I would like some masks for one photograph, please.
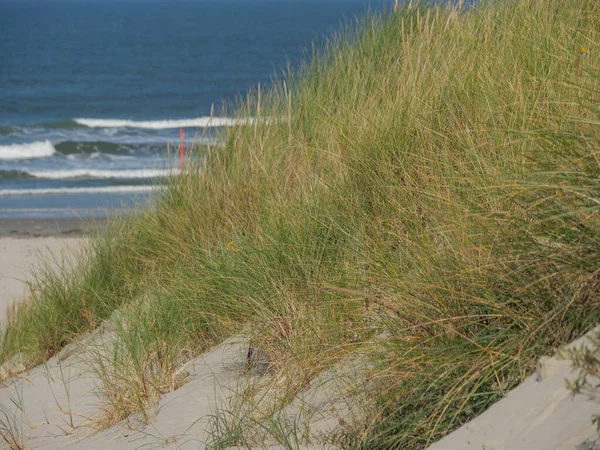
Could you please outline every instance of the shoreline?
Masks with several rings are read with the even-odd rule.
[[[103,217],[99,218],[34,218],[24,219],[0,218],[0,238],[20,238],[24,239],[31,238],[58,237],[79,237],[86,236],[92,233],[94,229],[103,228],[107,219]]]

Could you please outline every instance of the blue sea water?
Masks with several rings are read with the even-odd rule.
[[[0,0],[0,217],[38,217],[85,216],[102,214],[105,207],[117,205],[148,194],[149,185],[164,176],[169,164],[164,157],[168,142],[178,145],[179,128],[183,127],[188,145],[199,129],[203,128],[214,104],[218,115],[220,105],[242,95],[258,83],[266,86],[290,62],[294,65],[301,61],[304,49],[338,28],[342,21],[364,14],[366,9],[383,9],[383,0],[245,0]]]

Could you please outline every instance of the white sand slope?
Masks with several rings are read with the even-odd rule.
[[[164,395],[160,400],[154,422],[148,425],[134,429],[122,424],[116,426],[92,436],[81,442],[74,442],[66,448],[89,450],[97,450],[108,448],[117,450],[162,448],[177,449],[204,449],[212,440],[212,422],[217,411],[227,411],[234,409],[239,393],[257,381],[261,374],[244,372],[248,345],[245,339],[239,336],[231,338],[191,361],[187,368],[189,375],[187,383],[175,391]],[[274,443],[266,443],[254,448],[282,449],[287,447]],[[322,417],[313,411],[322,431],[332,431],[322,422]],[[301,446],[300,448],[313,450],[326,448],[320,444],[316,446]],[[314,394],[314,388],[307,391]],[[320,401],[324,400],[322,391]]]
[[[72,348],[67,348],[58,355],[50,359],[46,363],[7,381],[5,387],[0,390],[0,401],[3,411],[0,421],[0,427],[9,427],[18,433],[27,449],[48,449],[59,448],[90,433],[90,429],[85,426],[98,411],[98,398],[95,393],[97,381],[90,371],[87,363],[82,359],[68,356]]]
[[[99,433],[95,432],[102,405],[98,392],[99,383],[90,363],[90,355],[103,345],[110,349],[110,335],[97,331],[86,339],[70,346],[44,364],[6,382],[6,386],[0,390],[0,404],[11,411],[13,425],[23,437],[27,449],[83,448],[88,450],[109,448],[114,449],[159,448],[165,445],[174,448],[204,448],[207,426],[212,406],[227,390],[235,388],[241,369],[232,363],[244,355],[241,342],[234,339],[225,342],[191,362],[188,367],[190,374],[188,383],[172,393],[164,396],[159,404],[155,422],[145,427],[139,425],[134,431],[123,424]]]
[[[113,449],[158,448],[166,447],[170,448],[195,449],[204,448],[209,437],[207,433],[208,423],[214,407],[219,400],[227,396],[229,392],[235,389],[244,366],[239,364],[245,354],[242,341],[234,338],[226,341],[192,361],[188,366],[189,381],[177,390],[164,396],[159,403],[154,423],[132,430],[124,424],[118,425],[91,437],[83,442],[73,444],[70,448],[91,450],[108,448]]]
[[[95,429],[102,405],[98,392],[99,382],[90,364],[90,354],[106,345],[110,348],[110,335],[98,330],[80,342],[70,345],[42,366],[37,367],[18,377],[6,381],[6,386],[0,390],[0,404],[11,412],[12,427],[20,434],[27,449],[50,449],[69,448],[90,450],[151,448],[203,449],[211,441],[210,422],[218,408],[228,408],[243,389],[261,375],[244,373],[247,344],[239,337],[229,339],[190,362],[186,368],[189,374],[186,384],[175,391],[163,396],[156,408],[156,415],[153,423],[146,425],[132,421],[133,427],[123,423],[96,434]],[[269,444],[267,448],[275,449],[284,448],[277,444]],[[325,448],[320,445],[315,447],[301,447],[307,449]]]
[[[537,373],[529,377],[483,414],[431,446],[431,450],[600,450],[599,434],[591,421],[593,415],[600,414],[600,402],[588,400],[584,395],[573,396],[565,387],[565,379],[575,377],[569,361],[546,357],[540,360]],[[572,343],[570,347],[586,345],[585,337]]]

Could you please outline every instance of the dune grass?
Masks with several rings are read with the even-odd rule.
[[[484,2],[478,6],[408,4],[379,15],[372,15],[330,39],[324,49],[267,91],[258,90],[223,113],[260,120],[222,131],[223,146],[202,151],[196,165],[168,183],[154,209],[116,220],[84,250],[74,271],[39,276],[30,301],[21,305],[3,333],[0,361],[23,351],[32,365],[44,360],[72,340],[118,314],[114,348],[100,363],[113,422],[139,412],[147,413],[160,394],[176,387],[176,377],[186,360],[251,324],[252,338],[270,357],[273,375],[283,381],[280,395],[284,402],[319,373],[348,354],[371,345],[372,373],[366,386],[374,402],[361,424],[350,426],[337,443],[349,448],[421,448],[483,411],[531,372],[537,357],[583,333],[599,320],[600,246],[600,4],[594,0],[513,0]]]

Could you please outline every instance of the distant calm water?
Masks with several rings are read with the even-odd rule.
[[[295,64],[301,60],[303,48],[337,28],[343,19],[363,14],[370,4],[363,0],[0,0],[0,217],[57,217],[98,214],[98,207],[115,206],[145,192],[152,181],[164,175],[166,142],[179,142],[179,127],[184,127],[188,141],[205,122],[212,104],[218,106],[260,82],[264,85],[290,60]],[[383,0],[375,0],[370,6],[376,10],[383,5]]]

